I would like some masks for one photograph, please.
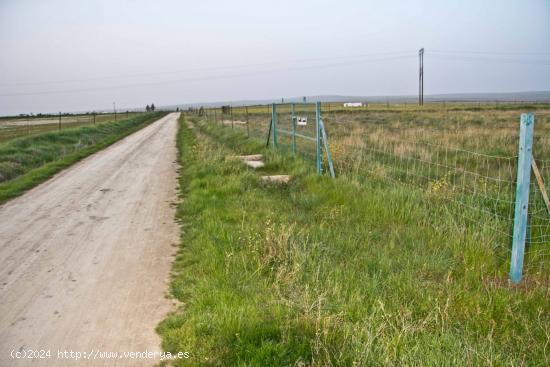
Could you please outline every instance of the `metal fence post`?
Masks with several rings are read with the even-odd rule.
[[[320,130],[321,106],[320,102],[316,102],[316,163],[317,173],[320,174],[322,173],[321,158],[321,153]]]
[[[513,284],[517,284],[521,281],[523,265],[528,216],[528,211],[532,154],[532,150],[534,127],[534,113],[521,114],[519,145],[519,152],[517,174],[516,192],[512,251],[509,277]]]
[[[230,110],[231,124],[232,129],[234,129],[234,121],[233,112],[233,108],[234,107],[230,106]]]
[[[60,132],[61,128],[61,121],[62,115],[61,117],[61,112],[59,112],[59,118],[58,129]]]
[[[293,154],[296,154],[296,120],[295,109],[295,105],[293,102],[291,105],[291,112],[292,132],[292,150]]]
[[[247,137],[250,137],[249,125],[249,121],[248,106],[245,106],[246,118]]]
[[[325,155],[326,153],[329,169],[329,171],[332,178],[335,178],[335,173],[332,159],[328,142],[328,138],[326,132],[324,124],[324,122],[321,117],[320,122],[321,136],[322,138],[325,150]]]
[[[272,123],[273,139],[273,143],[274,147],[277,147],[278,145],[277,132],[277,121],[276,104],[274,103],[273,102],[271,110],[272,116]]]

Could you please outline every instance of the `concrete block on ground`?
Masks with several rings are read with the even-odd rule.
[[[263,155],[261,154],[254,154],[252,155],[248,155],[238,156],[236,157],[244,161],[260,161],[263,159]]]
[[[265,166],[265,163],[262,161],[244,161],[245,164],[250,167],[256,169],[256,168],[260,168]]]
[[[290,181],[290,176],[288,175],[271,175],[269,176],[262,176],[262,181],[267,183],[271,183],[286,184]]]

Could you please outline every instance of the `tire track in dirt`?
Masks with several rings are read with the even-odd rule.
[[[171,301],[166,299],[171,262],[179,239],[179,228],[174,220],[174,209],[170,204],[177,200],[177,153],[175,144],[178,114],[171,114],[63,171],[48,181],[0,207],[0,366],[49,365],[92,365],[127,366],[154,365],[157,361],[131,359],[75,362],[57,360],[57,350],[89,351],[93,349],[107,351],[160,351],[160,339],[153,329],[171,308]],[[52,360],[10,360],[10,351],[22,349],[51,349]]]

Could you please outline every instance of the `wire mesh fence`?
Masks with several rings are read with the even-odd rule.
[[[540,187],[536,179],[531,181],[530,186],[528,227],[527,228],[527,242],[528,248],[526,254],[525,264],[529,267],[531,272],[537,272],[543,274],[547,274],[550,269],[550,207],[543,194],[545,189]],[[536,160],[544,186],[548,191],[548,185],[550,182],[550,161],[546,159],[542,160]]]
[[[402,118],[381,124],[376,121],[353,123],[342,121],[340,115],[325,117],[331,133],[331,149],[339,175],[365,179],[374,178],[395,184],[407,185],[423,191],[430,197],[442,200],[455,207],[454,213],[460,216],[462,225],[489,232],[495,256],[505,262],[510,256],[514,216],[516,179],[517,175],[519,115],[511,116],[504,115],[495,120],[482,121],[476,115],[456,120],[441,115],[434,121]],[[550,274],[550,216],[537,182],[531,179],[529,201],[529,216],[525,270],[529,274]],[[547,159],[550,155],[548,140],[550,130],[547,113],[542,113],[537,124],[533,151],[544,183],[550,182]]]
[[[518,157],[519,113],[513,110],[485,110],[481,113],[467,110],[429,112],[400,110],[388,111],[346,110],[325,106],[321,114],[329,136],[330,149],[337,174],[358,181],[375,180],[392,185],[403,185],[423,192],[427,198],[447,206],[455,216],[456,224],[470,230],[483,232],[496,260],[505,268],[510,258],[513,228]],[[530,180],[529,212],[524,269],[526,274],[550,277],[550,210],[545,202],[538,182],[534,179]],[[315,106],[306,104],[280,104],[276,109],[278,148],[311,160],[315,160],[315,142],[301,137],[315,136]],[[271,106],[232,107],[224,116],[219,109],[221,125],[240,131],[253,138],[267,139],[272,117]],[[533,151],[543,184],[547,187],[550,182],[550,110],[537,111]],[[296,123],[294,135],[292,116],[305,124]]]
[[[250,137],[260,138],[264,137],[267,132],[265,129],[269,126],[271,115],[271,105],[258,105],[256,106],[243,106],[237,107],[225,106],[217,108],[212,108],[203,110],[205,117],[210,121],[220,126],[238,130],[246,134]]]
[[[296,105],[288,104],[277,104],[275,110],[277,141],[278,148],[283,149],[288,152],[291,152],[309,160],[315,161],[317,152],[316,139],[316,116],[315,105],[311,104],[300,104]]]

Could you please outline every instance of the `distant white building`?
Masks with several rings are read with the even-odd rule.
[[[361,102],[348,102],[343,104],[344,107],[362,107],[363,105],[363,103]]]

